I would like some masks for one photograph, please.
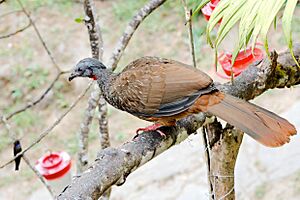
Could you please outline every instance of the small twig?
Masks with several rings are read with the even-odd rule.
[[[186,24],[188,24],[188,28],[190,44],[190,49],[193,62],[193,65],[196,69],[196,60],[195,55],[194,42],[193,35],[192,20],[191,15],[192,17],[192,10],[189,10],[187,6],[186,0],[181,0],[185,11]]]
[[[17,0],[18,3],[22,9],[24,13],[27,17],[32,25],[38,37],[45,49],[53,64],[58,71],[62,71],[56,62],[50,51],[41,35],[30,14],[25,8],[21,1],[22,0]]]
[[[14,133],[11,129],[11,127],[7,121],[7,118],[4,116],[2,116],[1,119],[2,123],[4,124],[5,128],[7,131],[10,137],[13,141],[15,141],[17,137],[15,133],[15,131]]]
[[[1,15],[0,14],[0,18],[2,18],[6,16],[11,14],[23,12],[23,10],[19,9],[21,10],[15,10],[7,12]]]
[[[70,106],[56,121],[39,135],[39,137],[21,152],[19,153],[14,157],[10,160],[8,161],[4,164],[0,166],[0,170],[1,169],[5,167],[14,161],[18,156],[23,155],[29,150],[37,144],[53,130],[62,120],[77,104],[80,101],[90,88],[92,84],[92,82],[90,82],[88,86],[85,89]]]
[[[29,167],[35,174],[45,186],[53,198],[54,197],[55,197],[54,193],[52,189],[48,183],[46,182],[44,178],[37,169],[33,166],[32,165],[26,155],[23,155],[22,157],[25,162]]]
[[[124,32],[116,46],[110,58],[107,66],[112,68],[112,70],[115,70],[120,59],[124,51],[133,35],[138,27],[145,18],[149,15],[157,8],[165,2],[167,0],[151,0],[142,8],[138,11],[138,12],[132,19],[127,26]]]
[[[15,115],[20,113],[34,106],[43,100],[44,98],[54,86],[55,84],[58,80],[60,76],[68,72],[61,72],[59,73],[58,73],[54,79],[45,91],[41,94],[39,98],[38,98],[34,101],[29,103],[23,107],[13,112],[7,116],[7,119],[9,119]]]
[[[22,157],[25,162],[36,175],[45,186],[48,190],[52,197],[54,197],[54,194],[51,188],[48,183],[47,183],[43,177],[35,168],[35,167],[32,166],[28,158],[23,153]],[[12,131],[11,127],[8,123],[6,118],[5,117],[4,115],[1,119],[2,119],[2,121],[5,125],[5,127],[8,133],[12,140],[12,141],[16,141],[17,139],[16,135],[14,131]]]
[[[12,33],[10,33],[6,35],[0,36],[0,39],[2,39],[10,37],[15,35],[21,32],[22,32],[31,26],[31,25],[30,21],[27,25],[22,28],[19,29]]]

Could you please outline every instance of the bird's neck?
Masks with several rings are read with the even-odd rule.
[[[108,98],[110,95],[110,88],[112,83],[115,78],[115,74],[109,69],[96,69],[98,70],[95,74],[98,84],[100,88],[105,99],[108,100]]]

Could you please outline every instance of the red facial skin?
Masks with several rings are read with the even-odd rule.
[[[90,77],[94,80],[97,80],[97,77],[94,75],[93,75]]]

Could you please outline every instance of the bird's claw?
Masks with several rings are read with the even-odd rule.
[[[164,133],[160,130],[158,128],[162,127],[161,126],[160,124],[154,124],[152,125],[151,125],[147,127],[143,128],[139,128],[136,130],[136,134],[133,139],[134,139],[139,136],[139,132],[144,131],[155,131],[159,133],[160,135],[161,136],[165,138],[166,138],[166,134]]]

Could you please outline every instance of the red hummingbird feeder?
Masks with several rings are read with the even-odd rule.
[[[204,16],[207,21],[209,20],[212,13],[215,8],[219,2],[221,0],[212,0],[204,6],[201,10]]]
[[[71,181],[71,159],[68,153],[62,151],[60,152],[52,152],[45,155],[40,158],[36,163],[35,167],[43,177],[44,177],[51,187],[53,189],[54,193],[59,194]]]
[[[232,66],[232,70],[234,78],[235,77],[237,76],[243,71],[251,64],[256,61],[263,59],[264,55],[264,51],[260,49],[255,47],[252,52],[252,48],[248,48],[245,50],[241,50],[238,54],[234,63],[233,66],[232,65],[232,54],[228,53],[221,53],[218,57],[218,61],[220,64],[225,74],[221,74],[217,72],[216,71],[217,75],[223,78],[229,79],[231,76],[231,66]]]
[[[216,71],[216,74],[221,77],[226,79],[230,79],[231,75],[231,66],[232,66],[232,70],[234,77],[238,76],[241,72],[245,70],[250,64],[263,58],[264,57],[264,53],[261,49],[255,47],[252,52],[252,48],[248,48],[245,50],[241,50],[238,54],[234,63],[233,66],[232,65],[232,54],[230,53],[226,53],[222,52],[218,57],[218,61],[221,65],[222,68],[225,73],[226,74],[222,74]],[[213,11],[216,7],[220,0],[212,0],[204,6],[201,10],[206,20],[208,21]]]

